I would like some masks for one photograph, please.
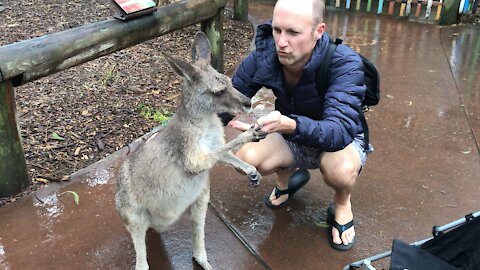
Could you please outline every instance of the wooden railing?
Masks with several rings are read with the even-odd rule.
[[[223,13],[228,0],[184,0],[160,8],[152,14],[129,21],[123,21],[111,19],[51,34],[0,47],[0,197],[8,197],[21,191],[31,183],[27,174],[25,158],[18,126],[15,116],[15,106],[14,87],[36,80],[100,57],[194,24],[201,23],[201,29],[209,38],[212,49],[212,64],[218,71],[223,72],[223,44],[224,40],[223,23]],[[240,3],[245,0],[235,0],[235,9],[240,19],[245,19],[247,5]]]

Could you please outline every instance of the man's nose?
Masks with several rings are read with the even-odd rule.
[[[278,46],[282,48],[286,47],[288,44],[288,40],[285,34],[283,33],[282,32],[279,36],[278,42]]]

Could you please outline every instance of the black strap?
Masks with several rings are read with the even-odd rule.
[[[342,43],[342,39],[336,38],[335,42],[330,38],[326,54],[322,62],[317,70],[316,77],[316,82],[317,90],[320,96],[324,98],[325,97],[325,93],[328,88],[329,84],[329,68],[331,63],[331,59],[335,50],[336,50],[337,46]],[[364,114],[363,108],[359,107],[357,109],[364,133],[364,148],[366,152],[369,148],[369,131],[367,123]]]
[[[323,97],[325,96],[325,92],[328,87],[329,79],[328,79],[330,63],[331,63],[331,59],[335,50],[336,50],[337,45],[333,43],[329,43],[328,49],[322,62],[317,70],[316,79],[316,85],[320,96]]]

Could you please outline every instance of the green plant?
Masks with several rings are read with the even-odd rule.
[[[173,114],[173,113],[167,110],[161,109],[151,108],[147,106],[144,104],[139,104],[137,107],[137,112],[143,117],[148,120],[153,120],[158,123],[162,125],[166,125]]]
[[[75,203],[78,205],[79,203],[79,197],[78,193],[77,193],[73,191],[65,191],[59,194],[59,196],[60,196],[64,194],[68,194],[67,193],[72,195],[74,198]]]

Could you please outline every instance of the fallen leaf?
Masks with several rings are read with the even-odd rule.
[[[56,140],[64,141],[65,139],[59,135],[55,132],[54,131],[51,135],[51,139]]]
[[[40,182],[46,184],[50,183],[49,182],[49,180],[39,177],[38,178],[34,178],[34,179],[36,182]]]

